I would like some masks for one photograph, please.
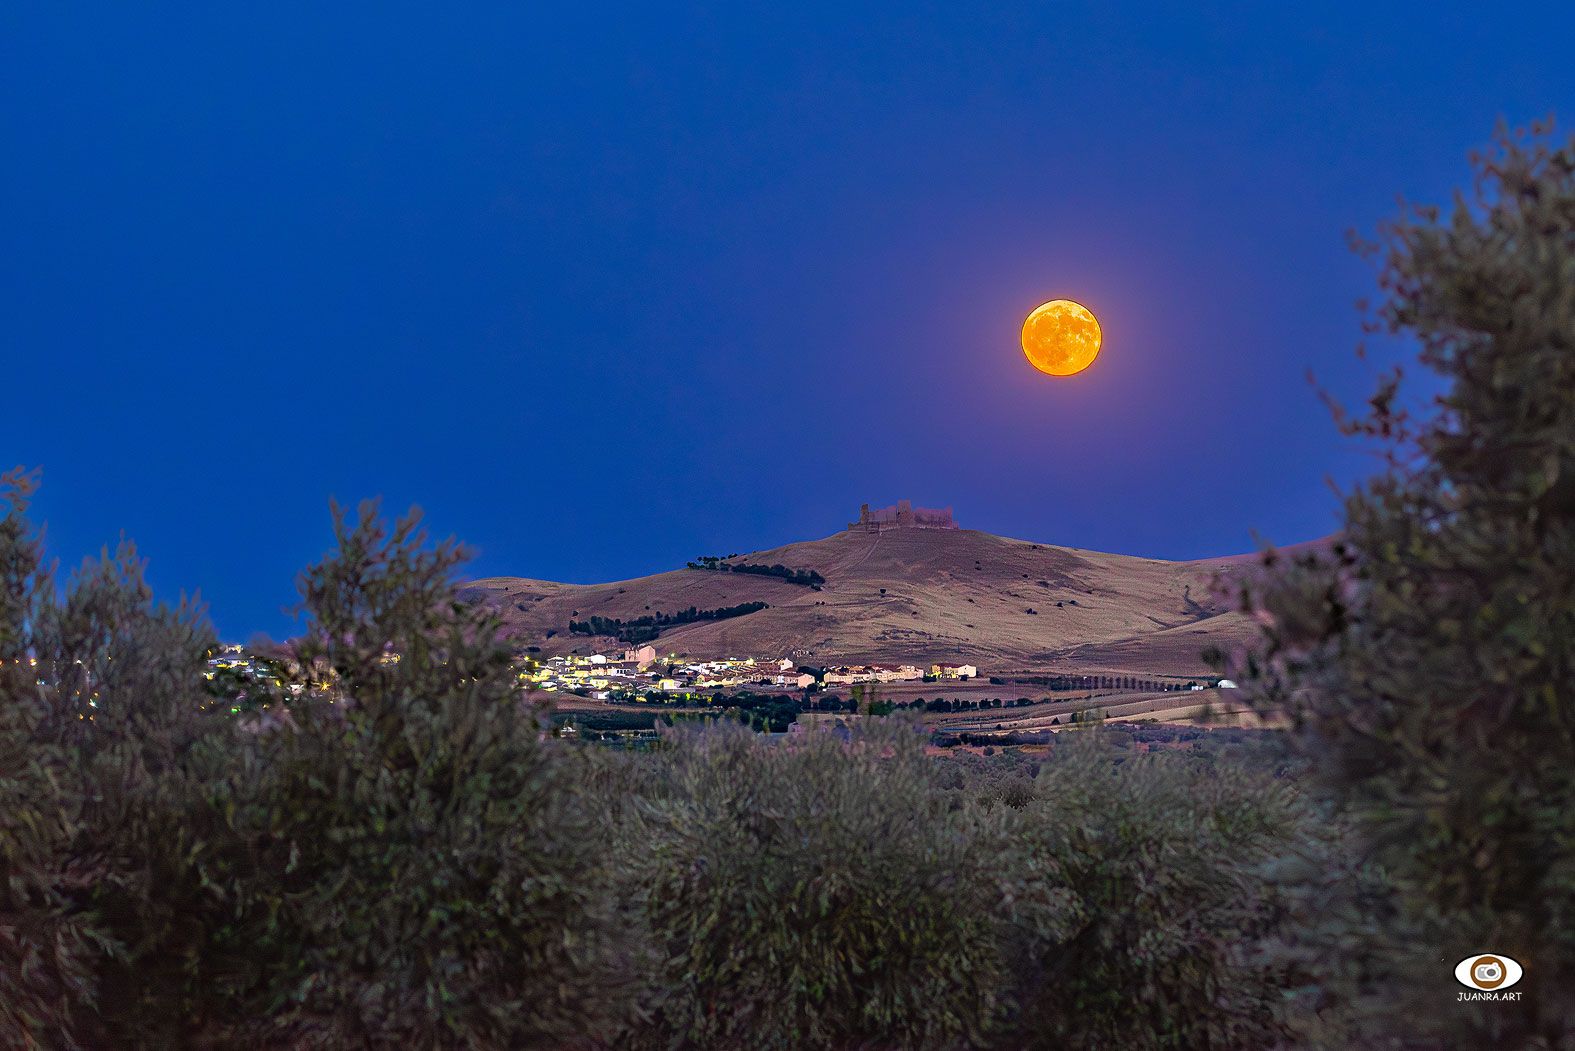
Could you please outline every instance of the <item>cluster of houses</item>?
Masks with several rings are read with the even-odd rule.
[[[931,663],[927,671],[920,666],[911,664],[875,664],[844,666],[827,668],[821,681],[827,686],[926,680],[934,681],[947,680],[967,680],[977,677],[978,671],[974,665],[947,663]]]
[[[571,692],[605,700],[618,695],[659,693],[680,694],[744,688],[787,689],[926,680],[967,680],[979,675],[975,665],[934,662],[926,667],[913,664],[873,664],[837,666],[813,670],[796,666],[792,659],[758,660],[752,657],[689,661],[676,655],[659,656],[653,646],[630,647],[617,657],[603,654],[555,656],[544,660],[522,659],[519,678],[528,686],[545,692]]]
[[[789,658],[758,660],[753,657],[692,661],[674,654],[660,655],[652,645],[630,647],[617,656],[603,654],[558,656],[542,659],[520,657],[517,671],[522,684],[535,691],[572,693],[602,700],[656,693],[679,695],[741,689],[788,690],[913,681],[969,680],[979,675],[974,665],[953,663],[840,665],[822,668],[799,667]],[[211,681],[223,675],[300,694],[304,689],[299,681],[285,682],[281,672],[282,658],[257,655],[238,645],[225,645],[208,660],[203,676]],[[401,655],[390,650],[381,655],[383,664],[398,664]]]
[[[214,681],[223,673],[228,673],[244,681],[279,688],[286,688],[293,695],[300,695],[305,688],[300,682],[284,683],[280,675],[279,662],[250,652],[245,647],[234,644],[227,644],[219,647],[217,652],[207,660],[205,669],[202,673],[204,680]]]
[[[242,695],[257,687],[268,693],[280,691],[296,698],[310,691],[334,701],[339,696],[332,671],[321,661],[313,668],[307,669],[285,648],[274,648],[268,653],[258,653],[238,644],[222,644],[206,661],[202,676],[223,694],[226,686]],[[400,664],[401,655],[386,645],[376,661],[381,666],[391,668]]]
[[[747,686],[802,688],[815,680],[798,674],[792,660],[758,661],[752,657],[691,662],[675,655],[659,657],[653,646],[632,647],[616,657],[603,654],[558,656],[542,660],[523,660],[519,677],[530,687],[547,692],[561,691],[583,693],[602,700],[617,693],[680,693],[737,688]]]

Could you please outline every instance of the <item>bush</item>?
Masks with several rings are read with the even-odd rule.
[[[1203,764],[1175,754],[1138,757],[1116,765],[1109,756],[1108,730],[1070,737],[1039,772],[1032,796],[1019,807],[1015,835],[1028,854],[1027,872],[1040,873],[1069,897],[1072,920],[1062,938],[1029,946],[1013,971],[1021,1014],[1015,1048],[1258,1048],[1272,1046],[1288,1033],[1282,1005],[1291,982],[1284,968],[1263,951],[1275,936],[1279,899],[1266,877],[1273,860],[1295,840],[1303,817],[1291,787],[1229,765]]]
[[[997,861],[1005,847],[1000,824],[945,805],[913,727],[893,719],[849,746],[829,734],[810,734],[791,748],[766,746],[753,735],[724,731],[670,739],[663,789],[645,801],[624,832],[632,894],[642,903],[659,953],[647,1045],[726,1048],[952,1047],[978,1044],[1003,1017],[1007,976],[999,931],[1012,896],[1012,874]],[[1055,922],[1055,903],[1022,901],[1010,907],[1046,926]]]

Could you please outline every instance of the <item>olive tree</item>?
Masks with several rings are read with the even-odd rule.
[[[1385,467],[1345,499],[1343,527],[1331,546],[1288,557],[1268,552],[1266,573],[1243,596],[1265,623],[1262,644],[1233,669],[1262,706],[1290,712],[1298,741],[1362,846],[1345,879],[1310,896],[1308,943],[1320,943],[1330,985],[1363,990],[1372,1028],[1487,1046],[1564,1046],[1575,1027],[1575,141],[1559,142],[1543,127],[1525,135],[1502,134],[1475,162],[1476,182],[1447,209],[1416,208],[1386,227],[1372,250],[1381,261],[1379,327],[1414,341],[1437,396],[1418,394],[1397,371],[1384,377],[1364,414],[1339,417],[1347,432],[1375,440],[1386,453]],[[1519,1003],[1455,1004],[1450,973],[1456,959],[1488,949],[1509,954],[1526,966]]]
[[[1063,918],[1063,895],[1047,883],[1025,888],[1011,859],[1004,815],[954,805],[938,787],[914,725],[890,718],[848,741],[817,731],[774,744],[735,725],[669,735],[658,757],[662,776],[648,780],[622,831],[629,897],[641,905],[656,952],[644,1040],[649,1046],[715,1048],[978,1047],[999,1029],[1009,1007],[1005,928],[1019,923],[1051,937]]]
[[[67,908],[63,888],[67,880],[66,849],[80,823],[80,796],[70,790],[62,752],[44,741],[40,729],[48,714],[46,699],[33,658],[32,624],[53,583],[43,561],[38,537],[26,519],[26,508],[37,477],[16,469],[0,478],[5,513],[0,519],[0,1044],[10,1047],[80,1046],[80,1016],[94,1001],[93,961],[97,958],[95,926]]]
[[[244,965],[223,978],[235,1004],[244,1007],[256,1038],[293,1046],[560,1047],[619,1032],[634,971],[610,887],[609,858],[585,805],[576,757],[547,736],[528,701],[494,611],[456,598],[453,574],[465,555],[452,541],[430,545],[414,514],[389,525],[367,504],[357,516],[335,511],[337,549],[300,578],[306,625],[295,655],[305,699],[291,708],[290,728],[262,736],[256,750],[256,781],[236,816],[252,847],[250,869],[236,874],[232,946],[247,951]]]

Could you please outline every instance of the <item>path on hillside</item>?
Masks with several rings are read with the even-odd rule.
[[[845,568],[843,572],[850,573],[863,565],[874,552],[878,546],[880,541],[880,534],[876,533],[874,541],[869,548],[859,560],[852,565]]]

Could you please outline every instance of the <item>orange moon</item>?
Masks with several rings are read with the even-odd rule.
[[[1093,314],[1084,306],[1069,300],[1053,300],[1039,306],[1029,314],[1022,328],[1022,347],[1029,362],[1038,370],[1051,376],[1069,376],[1083,371],[1094,361],[1102,345],[1101,329]]]

